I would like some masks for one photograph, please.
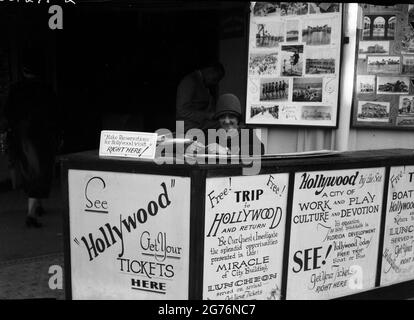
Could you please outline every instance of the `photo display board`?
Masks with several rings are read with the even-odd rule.
[[[189,267],[190,189],[190,178],[154,175],[76,170],[69,170],[69,207],[72,299],[135,299],[139,300],[156,299],[188,299]]]
[[[279,300],[281,295],[281,280],[283,260],[288,184],[288,173],[278,174],[217,178],[207,178],[206,183],[203,284],[203,299],[220,300]]]
[[[383,195],[385,168],[359,169],[295,173],[295,179],[292,210],[291,229],[289,252],[287,288],[286,299],[330,299],[352,294],[371,289],[375,287]]]
[[[407,130],[414,129],[414,4],[398,4],[387,6],[359,4],[360,13],[358,17],[356,55],[355,59],[356,63],[352,118],[352,127],[396,129],[402,129]]]
[[[413,248],[414,240],[414,166],[404,166],[400,167],[391,167],[388,192],[386,221],[382,259],[381,285],[387,285],[414,279],[414,252]]]
[[[342,3],[273,2],[251,2],[250,22],[246,108],[246,124],[309,126],[337,127],[340,65],[342,38]]]

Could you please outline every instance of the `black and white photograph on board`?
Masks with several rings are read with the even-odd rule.
[[[408,96],[400,96],[399,99],[398,115],[401,116],[414,116],[414,96],[410,95],[406,95]]]
[[[289,92],[289,79],[279,78],[260,78],[260,101],[284,101],[288,100]]]
[[[309,75],[326,74],[335,74],[336,56],[337,54],[335,50],[329,49],[322,50],[312,47],[308,47],[306,53],[305,70],[305,74]]]
[[[252,118],[256,118],[254,119],[260,121],[267,120],[272,120],[279,119],[279,105],[252,105],[250,111],[250,117]]]
[[[390,3],[390,5],[380,5],[364,4],[363,6],[365,10],[371,14],[377,13],[380,14],[387,14],[394,13],[397,11],[401,10],[401,5],[397,4],[394,4]]]
[[[414,126],[414,117],[399,117],[397,116],[396,120],[396,124],[397,126],[412,127]]]
[[[260,48],[264,48],[277,47],[280,43],[285,41],[285,35],[284,26],[285,26],[283,22],[267,22],[265,23],[258,23],[256,31],[256,47]]]
[[[281,5],[282,12],[282,16],[300,15],[304,15],[308,14],[308,3],[306,2],[282,2]]]
[[[280,16],[281,14],[281,3],[279,2],[255,2],[253,9],[253,15],[256,17],[263,17]]]
[[[331,43],[332,29],[332,19],[313,19],[308,21],[302,25],[302,42],[308,45],[313,46],[328,45]]]
[[[410,81],[408,77],[382,76],[377,76],[377,94],[408,94],[409,90],[409,85]]]
[[[363,37],[362,35],[363,40],[394,40],[395,34],[396,19],[395,15],[367,15],[362,19],[364,19],[363,26]]]
[[[368,94],[376,93],[375,92],[375,88],[376,90],[375,83],[376,75],[357,75],[356,84],[357,93]]]
[[[326,13],[339,12],[340,8],[340,3],[334,3],[321,2],[317,3],[309,3],[309,13],[312,14],[321,14]]]
[[[299,20],[287,20],[286,23],[286,42],[298,42],[299,40]]]
[[[414,4],[409,4],[408,7],[408,16],[410,20],[414,19]]]
[[[323,78],[293,78],[293,83],[292,102],[322,102],[322,96]]]
[[[368,56],[367,59],[367,72],[370,73],[387,73],[396,74],[400,73],[400,56]]]
[[[250,53],[249,66],[249,75],[256,75],[260,76],[267,75],[275,75],[277,71],[278,61],[278,52],[258,52],[254,53]]]
[[[414,74],[414,56],[407,55],[403,55],[405,56],[402,56],[402,66],[401,73],[404,74]]]
[[[331,111],[332,108],[329,106],[306,106],[306,105],[302,107],[302,111],[301,118],[304,120],[331,120],[332,116]]]
[[[401,53],[404,54],[414,54],[414,30],[412,26],[404,26],[403,28],[402,26],[401,38],[400,43],[401,41]],[[413,19],[410,23],[414,22],[414,19]]]
[[[361,41],[359,42],[358,53],[358,58],[361,59],[366,59],[367,54],[370,55],[387,55],[389,54],[389,50],[390,42],[388,41]]]
[[[358,121],[377,122],[389,122],[390,110],[390,103],[381,101],[358,101],[358,111],[357,115]]]
[[[281,47],[280,64],[280,68],[281,76],[303,76],[303,45],[282,45]]]

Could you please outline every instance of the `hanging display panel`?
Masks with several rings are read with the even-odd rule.
[[[246,124],[274,125],[336,127],[338,115],[338,101],[342,35],[342,4],[338,3],[276,2],[251,2],[249,33],[249,46],[246,109]]]
[[[356,60],[352,118],[352,126],[357,127],[414,130],[414,89],[413,85],[414,77],[414,5],[408,4],[398,4],[391,6],[360,4],[357,29]]]

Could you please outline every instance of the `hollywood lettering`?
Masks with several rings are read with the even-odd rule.
[[[414,194],[414,190],[407,190],[405,191],[397,192],[393,192],[392,196],[392,200],[390,206],[389,212],[393,212],[399,214],[404,210],[413,210],[414,208],[414,201],[410,201],[410,200],[405,202],[401,200],[412,198]]]
[[[120,240],[121,242],[121,251],[118,255],[118,257],[122,257],[124,252],[124,228],[129,233],[137,228],[138,223],[145,224],[150,217],[158,214],[160,209],[166,209],[171,203],[168,194],[166,185],[163,181],[161,185],[163,191],[158,196],[157,201],[154,200],[149,202],[145,208],[141,208],[139,209],[131,215],[123,219],[120,214],[119,226],[112,226],[109,222],[97,229],[100,233],[101,237],[95,236],[91,233],[88,234],[88,237],[82,236],[81,240],[84,244],[89,256],[89,261],[91,261],[108,248],[115,244]]]
[[[275,229],[279,224],[281,220],[282,216],[282,207],[277,207],[273,208],[269,208],[253,209],[247,210],[245,209],[238,211],[222,213],[217,213],[212,223],[208,233],[207,237],[216,236],[218,230],[221,225],[231,225],[248,222],[254,222],[260,220],[267,220],[271,221],[271,226],[270,224],[269,229]]]
[[[348,176],[328,176],[328,177],[323,174],[318,174],[313,178],[310,177],[310,174],[304,172],[301,177],[302,179],[299,189],[319,189],[315,191],[315,195],[321,194],[326,187],[344,186],[348,185],[350,186],[354,186],[357,178],[359,174],[358,170],[354,175]]]

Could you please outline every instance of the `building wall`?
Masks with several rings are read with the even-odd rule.
[[[331,149],[343,151],[350,150],[382,149],[387,148],[414,148],[414,131],[406,131],[354,129],[350,128],[351,110],[353,87],[355,55],[356,29],[356,24],[358,20],[358,4],[347,4],[345,8],[344,25],[343,31],[345,36],[349,37],[349,43],[343,45],[342,56],[341,90],[339,100],[339,121],[337,129],[302,128],[298,127],[289,128],[273,126],[263,127],[262,132],[263,141],[266,141],[266,153],[273,153],[296,152],[326,149]],[[226,75],[220,84],[220,93],[231,92],[239,96],[243,107],[245,106],[247,71],[247,47],[248,26],[246,26],[244,34],[238,37],[221,39],[220,44],[220,58],[226,69]]]

